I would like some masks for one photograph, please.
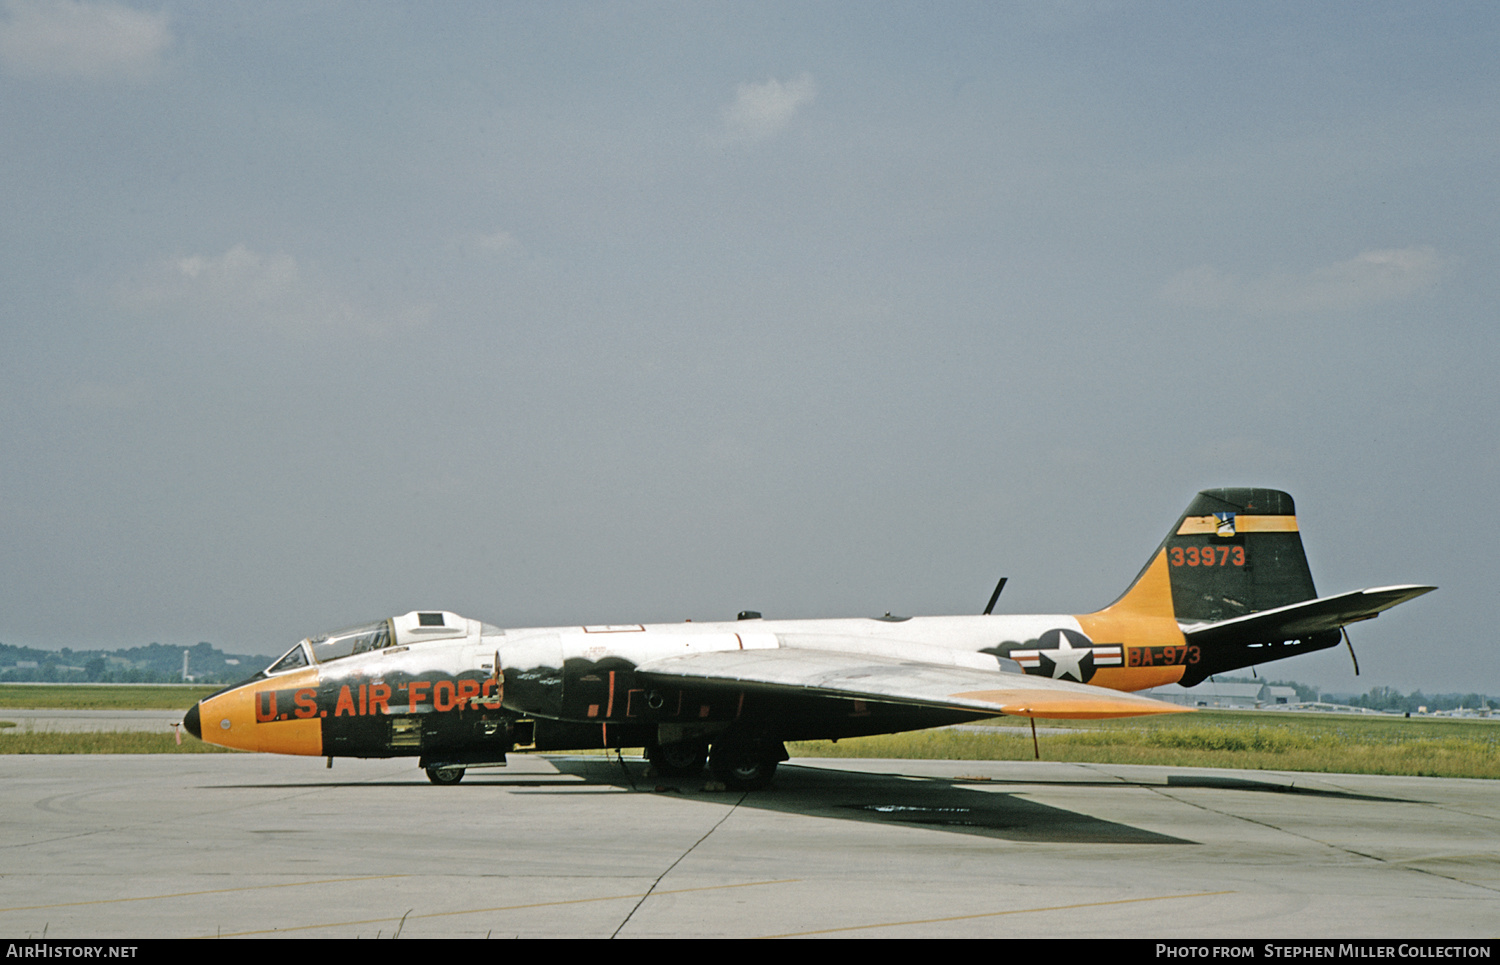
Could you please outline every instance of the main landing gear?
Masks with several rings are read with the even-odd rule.
[[[645,754],[648,761],[661,777],[681,778],[694,777],[701,773],[708,759],[709,750],[706,742],[687,741],[673,744],[653,744],[645,747]]]
[[[686,741],[677,743],[648,745],[645,749],[646,757],[659,776],[671,778],[691,778],[701,774],[706,762],[713,778],[729,789],[741,791],[763,789],[771,784],[780,761],[786,760],[788,756],[782,743],[778,741],[740,737],[715,739],[711,750],[705,741]]]
[[[729,790],[747,791],[764,789],[771,784],[778,764],[789,756],[781,742],[749,739],[714,742],[709,763],[710,773]]]

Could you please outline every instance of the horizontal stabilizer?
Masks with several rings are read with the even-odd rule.
[[[1105,718],[1181,712],[1187,708],[1113,690],[1023,674],[904,660],[895,657],[796,648],[706,652],[656,659],[637,666],[637,675],[672,686],[726,686],[744,690],[803,696],[815,695],[1040,718]]]
[[[1336,631],[1348,624],[1374,618],[1383,611],[1437,588],[1430,586],[1405,585],[1360,590],[1288,605],[1210,624],[1184,627],[1185,636],[1190,644],[1209,645],[1222,641],[1281,640],[1305,637],[1319,632]]]

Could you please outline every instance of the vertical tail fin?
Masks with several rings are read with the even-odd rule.
[[[1197,495],[1125,594],[1109,608],[1158,616],[1171,616],[1183,623],[1214,622],[1315,598],[1316,593],[1299,534],[1293,499],[1284,492],[1258,488],[1206,489]]]

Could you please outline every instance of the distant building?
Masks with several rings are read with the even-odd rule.
[[[1269,706],[1287,706],[1300,704],[1295,688],[1281,686],[1272,686],[1263,682],[1219,682],[1208,680],[1191,688],[1178,688],[1150,691],[1147,695],[1162,701],[1191,707],[1252,709]]]
[[[1295,688],[1283,686],[1267,686],[1267,703],[1271,705],[1298,705],[1301,701]]]

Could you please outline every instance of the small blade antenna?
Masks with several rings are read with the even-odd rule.
[[[1001,577],[982,615],[991,615],[998,599],[1009,577]]]

